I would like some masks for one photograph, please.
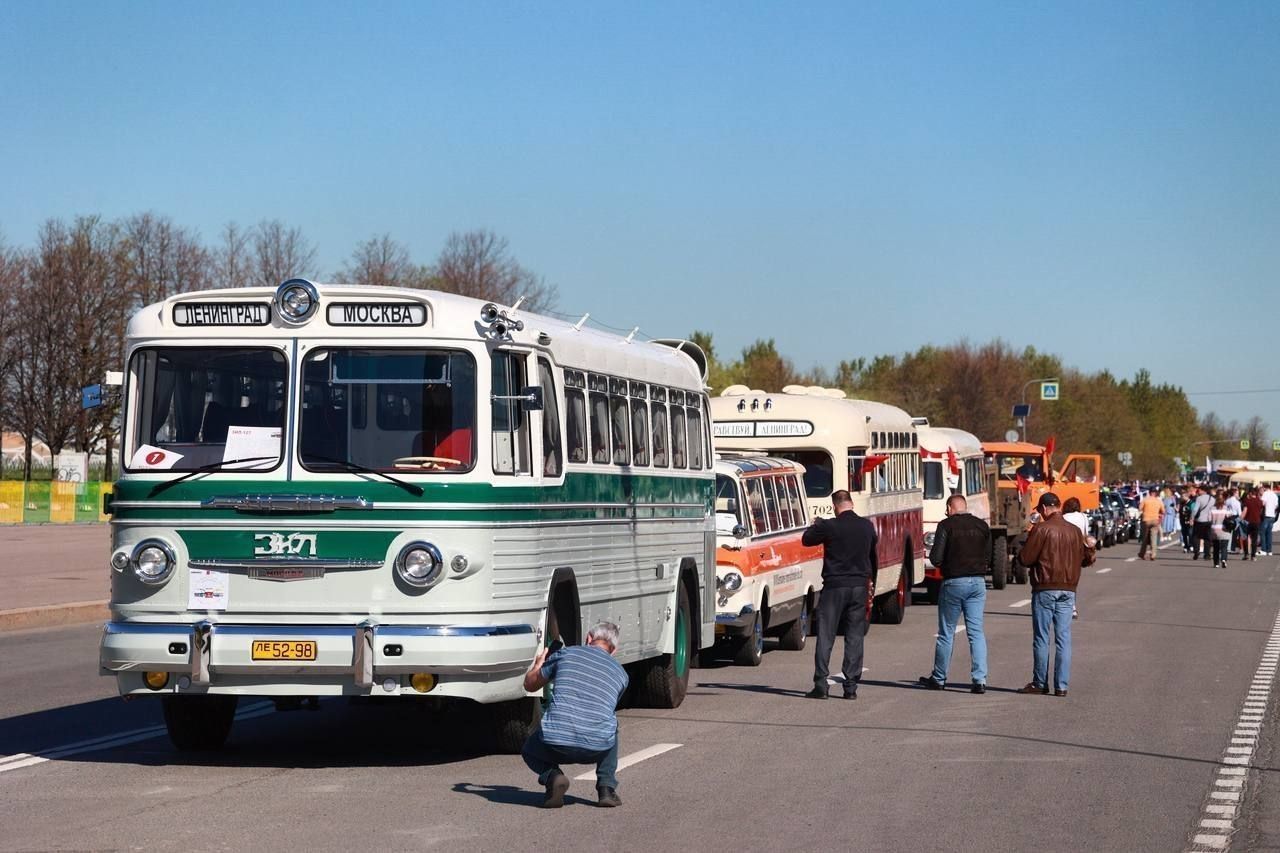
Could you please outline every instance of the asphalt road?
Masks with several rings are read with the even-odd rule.
[[[436,720],[411,703],[367,707],[326,700],[317,711],[276,712],[264,703],[246,702],[225,751],[208,757],[177,754],[161,731],[158,703],[115,699],[113,683],[97,676],[95,626],[0,635],[0,850],[350,849],[360,845],[394,850],[625,849],[934,851],[1175,851],[1191,849],[1215,787],[1237,718],[1280,609],[1280,557],[1216,570],[1166,549],[1155,563],[1124,562],[1134,549],[1109,548],[1082,583],[1070,696],[1063,698],[1014,694],[1030,677],[1030,624],[1027,586],[989,592],[990,691],[981,697],[968,693],[968,649],[960,638],[952,668],[952,690],[939,694],[913,686],[930,665],[935,609],[917,603],[902,626],[874,626],[868,638],[865,677],[857,702],[806,700],[812,652],[768,651],[760,668],[720,667],[694,671],[689,697],[677,711],[622,711],[621,754],[653,754],[620,772],[622,809],[596,810],[592,781],[575,781],[562,811],[540,811],[541,790],[518,758],[471,751],[461,721]],[[1280,850],[1280,773],[1275,754],[1274,699],[1270,699],[1240,788],[1231,850]],[[96,746],[73,744],[116,736]]]

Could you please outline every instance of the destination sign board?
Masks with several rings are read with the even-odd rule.
[[[231,302],[183,302],[175,305],[173,309],[174,323],[179,326],[261,326],[269,324],[271,315],[269,303]]]
[[[813,424],[805,421],[734,421],[732,422],[718,422],[713,425],[713,436],[725,438],[756,437],[799,437],[813,435]]]
[[[329,325],[346,326],[424,326],[427,318],[426,306],[418,303],[394,303],[348,302],[346,303],[329,303],[327,310],[327,317]]]

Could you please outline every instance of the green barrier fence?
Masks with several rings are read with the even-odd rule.
[[[41,523],[87,523],[104,521],[108,518],[102,512],[102,495],[111,493],[114,484],[101,482],[75,483],[40,481],[0,481],[0,524]]]

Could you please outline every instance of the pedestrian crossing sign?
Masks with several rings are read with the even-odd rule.
[[[1248,439],[1241,439],[1239,445],[1241,450],[1245,450],[1246,451],[1250,449],[1251,444]]]
[[[1041,399],[1048,401],[1056,401],[1059,397],[1059,382],[1041,382]]]
[[[1280,440],[1272,440],[1272,451],[1280,451]]]

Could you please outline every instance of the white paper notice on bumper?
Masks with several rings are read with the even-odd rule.
[[[189,572],[189,586],[188,609],[202,611],[222,611],[226,609],[228,597],[229,577],[226,571],[191,568]]]

